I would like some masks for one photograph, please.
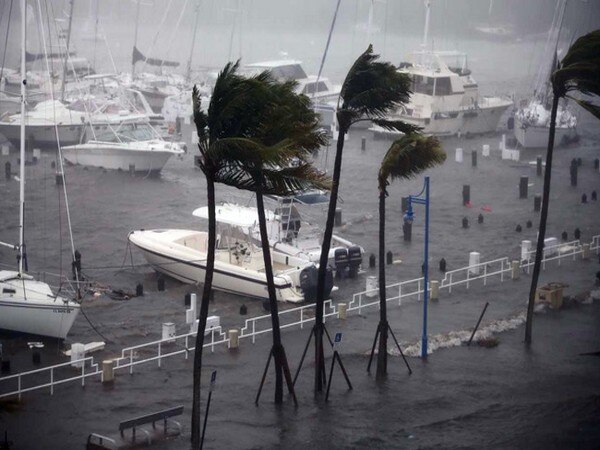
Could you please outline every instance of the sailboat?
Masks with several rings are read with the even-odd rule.
[[[551,72],[556,66],[556,60],[552,60],[552,65],[542,64],[536,78],[533,97],[523,101],[514,116],[514,136],[523,148],[541,148],[548,146],[549,130],[551,113],[550,106],[552,102],[551,89],[549,81]],[[568,107],[565,103],[560,103],[557,112],[555,132],[555,142],[560,146],[577,140],[577,118]],[[552,51],[556,55],[561,27],[564,16],[567,0],[564,0],[561,8],[558,0],[556,7],[552,25],[548,35],[543,55],[544,62],[552,58]],[[555,49],[550,47],[555,41]]]
[[[25,159],[25,124],[22,120],[20,131],[20,210],[19,241],[18,245],[0,242],[1,245],[18,251],[18,271],[0,270],[0,329],[65,339],[80,309],[80,305],[74,301],[66,299],[54,294],[49,285],[26,273],[27,269],[26,247],[24,241]],[[26,0],[21,0],[21,25],[22,49],[21,72],[22,76],[21,91],[21,117],[24,117],[26,88],[25,47],[26,37]]]

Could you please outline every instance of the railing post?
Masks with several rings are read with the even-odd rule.
[[[133,373],[133,351],[134,350],[130,349],[130,355],[129,359],[130,365],[129,370],[131,376]]]
[[[81,368],[82,370],[82,387],[85,387],[85,358],[84,360]]]
[[[50,373],[50,382],[51,386],[50,387],[50,392],[52,396],[53,394],[53,390],[54,378],[53,374],[54,368],[51,368]]]
[[[252,341],[253,345],[255,342],[256,334],[255,326],[256,322],[253,318],[252,325]]]
[[[487,284],[487,264],[484,264],[484,286],[488,285]]]
[[[303,329],[304,317],[304,308],[303,306],[300,310],[300,328]]]
[[[188,347],[189,339],[189,335],[186,335],[185,340],[185,347],[186,351],[185,353],[185,357],[186,361],[188,359],[189,351],[189,345]]]
[[[159,342],[158,345],[158,366],[160,369],[161,365],[161,342]]]
[[[471,267],[470,265],[467,269],[467,273],[466,286],[468,290],[469,287],[470,273],[470,269]]]
[[[420,301],[421,299],[421,281],[419,278],[417,281],[417,300]]]
[[[211,353],[214,353],[215,337],[214,335],[215,331],[216,328],[214,326],[211,330]]]
[[[452,285],[453,284],[452,280],[453,278],[453,274],[451,273],[450,275],[448,287],[448,292],[450,295],[451,291]]]
[[[20,402],[21,400],[21,376],[20,373],[17,379],[18,381],[18,398]]]
[[[401,306],[402,302],[402,285],[400,282],[399,287],[399,292],[398,301],[398,305]]]

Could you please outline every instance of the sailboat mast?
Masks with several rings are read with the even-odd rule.
[[[22,45],[21,54],[21,113],[20,136],[20,211],[19,234],[19,275],[23,274],[24,238],[24,214],[25,192],[24,188],[25,180],[25,112],[26,90],[26,0],[21,0],[21,41]]]
[[[422,45],[423,49],[425,49],[427,45],[430,17],[430,0],[424,0],[424,3],[426,11],[425,22],[423,40]]]
[[[134,36],[134,49],[136,48],[137,44],[138,32],[139,20],[140,4],[141,0],[137,0],[136,13],[135,29]],[[131,80],[133,81],[135,70],[135,60],[132,59],[132,63]]]
[[[74,5],[73,0],[70,0],[70,8],[68,26],[66,44],[65,55],[63,69],[63,75],[61,89],[61,100],[64,100],[64,95],[66,78],[67,74],[67,67],[69,55],[70,39],[71,35],[72,23],[73,9]]]
[[[191,77],[191,67],[193,54],[195,43],[198,24],[199,13],[200,7],[200,0],[198,0],[196,4],[195,25],[194,24],[193,36],[190,51],[190,53],[187,65],[186,78],[188,82]]]

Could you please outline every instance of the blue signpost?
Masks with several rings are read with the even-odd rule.
[[[414,216],[412,209],[412,203],[421,204],[425,206],[425,228],[424,251],[424,262],[423,266],[424,282],[423,322],[421,356],[423,358],[427,358],[428,351],[427,328],[428,293],[428,252],[429,230],[429,201],[430,197],[429,182],[429,177],[425,177],[424,182],[424,186],[421,192],[416,195],[411,195],[408,197],[407,210],[404,216],[404,221],[412,223]]]

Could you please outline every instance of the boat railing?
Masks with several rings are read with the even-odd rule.
[[[104,374],[92,355],[83,358],[0,378],[0,399],[16,396],[20,399],[23,393],[49,388],[50,395],[58,385],[79,381],[84,387],[87,378],[96,377],[101,381]],[[113,359],[115,371],[127,370],[132,374],[135,366],[153,362],[160,368],[164,360],[182,354],[186,360],[195,348],[196,332],[190,332],[123,348],[118,358]],[[533,262],[534,252],[529,252],[528,257],[519,262],[514,267],[507,257],[471,265],[447,272],[439,285],[439,289],[447,289],[450,294],[452,287],[463,286],[467,288],[476,280],[482,280],[485,287],[489,280],[497,279],[501,282],[515,274],[513,270],[528,271]],[[572,261],[591,256],[591,253],[600,254],[600,235],[595,235],[589,244],[581,244],[580,240],[546,247],[543,260],[543,269],[547,262],[556,260],[560,266],[561,260]],[[387,302],[397,302],[401,306],[404,301],[422,301],[424,290],[423,277],[386,286]],[[305,324],[313,323],[315,319],[315,303],[279,311],[279,317],[282,329],[303,329]],[[265,335],[271,332],[271,315],[267,314],[244,320],[244,326],[238,329],[240,340],[250,338],[254,344],[257,336]],[[377,287],[354,294],[346,310],[360,314],[367,308],[379,308],[379,292]],[[220,326],[210,328],[205,334],[204,348],[210,348],[213,353],[217,346],[231,347],[231,336]],[[324,321],[340,317],[342,308],[328,299],[324,306]],[[428,292],[432,291],[430,282]]]

